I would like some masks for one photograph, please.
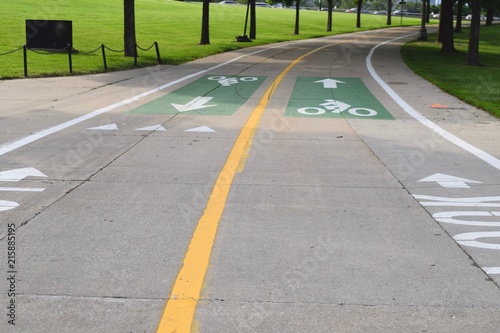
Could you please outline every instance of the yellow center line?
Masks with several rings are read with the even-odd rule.
[[[219,222],[222,215],[235,173],[243,169],[255,133],[268,102],[281,81],[294,66],[305,57],[315,52],[333,45],[329,44],[309,52],[299,57],[289,64],[278,76],[264,94],[258,105],[252,112],[236,140],[226,162],[217,179],[209,198],[204,212],[197,225],[185,256],[182,267],[175,281],[171,294],[164,311],[158,328],[157,333],[186,333],[190,332],[196,308],[201,292]]]

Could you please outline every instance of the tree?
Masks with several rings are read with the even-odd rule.
[[[356,28],[360,28],[361,26],[361,14],[362,0],[358,0],[357,3],[357,11],[356,16],[357,14],[356,24]]]
[[[300,0],[296,0],[296,12],[295,23],[295,27],[294,34],[297,35],[299,34],[299,28],[300,4]]]
[[[490,27],[493,23],[493,18],[496,14],[497,17],[499,14],[500,4],[500,0],[484,0],[481,2],[482,6],[486,9],[486,21],[485,25]]]
[[[453,30],[457,33],[461,33],[462,31],[462,24],[463,6],[463,0],[458,0],[457,3],[457,17],[456,21],[455,30]]]
[[[326,30],[327,32],[331,32],[332,30],[332,16],[333,4],[333,0],[328,0],[328,11],[327,22],[327,26]]]
[[[256,11],[255,0],[249,0],[250,6],[250,25],[249,38],[252,39],[256,39]]]
[[[486,21],[485,25],[488,26],[492,26],[494,10],[492,7],[487,7],[486,17]]]
[[[124,56],[134,57],[136,54],[136,45],[135,22],[135,0],[124,0]]]
[[[480,66],[479,57],[479,44],[480,26],[481,4],[481,0],[472,0],[471,3],[472,8],[469,40],[467,59],[467,65],[474,66]]]
[[[448,53],[455,53],[457,52],[454,46],[454,38],[453,15],[453,8],[454,0],[442,0],[442,4],[441,9],[439,26],[438,35],[438,41],[442,43],[441,52]]]
[[[433,5],[431,8],[430,1],[431,0],[424,0],[427,1],[427,9],[425,14],[426,18],[425,16],[426,23],[430,23],[430,18],[431,12],[436,13],[436,12],[439,13],[440,11],[440,10],[437,6]]]
[[[386,24],[389,25],[393,24],[392,23],[391,18],[392,20],[392,7],[393,5],[392,0],[388,0],[387,7],[387,20]]]
[[[342,3],[341,7],[344,8],[352,8],[356,6],[357,0],[342,0],[341,3]]]
[[[416,0],[417,1],[404,1],[406,2],[404,8],[406,10],[416,11],[420,12],[422,8],[422,4],[420,1]]]
[[[383,11],[387,10],[388,6],[388,1],[386,0],[370,0],[372,1],[367,1],[367,5],[368,4],[370,9],[374,11]]]
[[[427,10],[427,1],[425,0],[423,1],[422,2],[422,13],[423,13],[421,17],[421,25],[417,38],[420,41],[428,41],[428,36],[426,26],[425,27],[426,22],[426,18],[425,14]]]
[[[209,8],[210,0],[203,0],[202,15],[202,27],[200,45],[206,45],[210,44],[209,31]]]

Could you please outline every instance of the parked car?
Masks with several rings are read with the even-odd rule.
[[[258,7],[271,7],[268,3],[264,2],[255,2],[255,6]]]
[[[348,13],[357,13],[357,8],[352,8],[345,11]],[[361,11],[359,12],[364,13],[369,13],[369,11],[365,9],[361,9]]]
[[[387,13],[388,12],[383,10],[381,11],[374,11],[373,14],[378,15],[386,15]]]
[[[236,5],[240,4],[238,2],[229,0],[223,0],[225,1],[220,1],[219,4],[225,4]]]
[[[391,14],[394,15],[407,15],[407,10],[396,10]]]
[[[406,15],[411,16],[419,16],[422,14],[419,11],[415,10],[408,10],[406,14]]]
[[[466,20],[471,20],[472,18],[472,14],[471,16],[470,14],[466,16]],[[486,17],[482,16],[480,18],[481,22],[482,21],[486,20]]]

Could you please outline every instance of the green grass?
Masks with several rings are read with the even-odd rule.
[[[210,45],[199,45],[201,30],[201,3],[184,2],[165,0],[136,0],[136,20],[137,42],[143,48],[149,47],[155,40],[159,44],[163,64],[179,64],[213,54],[245,47],[282,41],[301,39],[386,27],[385,16],[362,14],[362,29],[355,29],[356,15],[348,13],[333,13],[333,33],[325,33],[327,12],[302,10],[300,14],[300,35],[294,35],[295,11],[290,9],[257,8],[257,38],[251,43],[234,43],[235,37],[243,34],[246,6],[238,6],[210,4]],[[25,42],[25,19],[73,20],[73,47],[81,52],[73,56],[73,69],[75,74],[104,72],[101,52],[86,55],[81,53],[91,51],[103,44],[115,50],[123,50],[123,0],[55,0],[51,1],[33,0],[1,0],[0,9],[0,54],[20,48]],[[28,71],[30,77],[56,75],[68,75],[68,54],[41,55],[28,51]],[[23,77],[23,56],[21,50],[8,55],[0,56],[0,79]],[[122,53],[107,52],[108,66],[110,70],[119,70],[133,67],[133,59],[123,57]],[[139,51],[139,66],[147,66],[156,64],[156,57],[154,49],[148,52]],[[403,23],[407,25],[419,25],[419,19],[406,18]],[[399,22],[394,22],[394,26],[399,26]]]
[[[466,62],[469,33],[468,29],[463,29],[463,33],[455,34],[455,46],[460,53],[456,54],[444,54],[440,52],[441,44],[434,42],[413,42],[404,46],[402,50],[403,57],[408,66],[419,75],[449,93],[472,105],[489,112],[500,118],[500,38],[500,24],[489,27],[481,26],[480,43],[480,61],[484,67],[467,66]],[[430,35],[429,40],[436,40],[436,35]]]

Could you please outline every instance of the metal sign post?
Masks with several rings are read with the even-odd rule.
[[[404,4],[406,4],[406,2],[404,1],[400,1],[399,3],[401,6],[401,14],[400,12],[401,20],[400,24],[402,27],[402,21],[404,9]]]

